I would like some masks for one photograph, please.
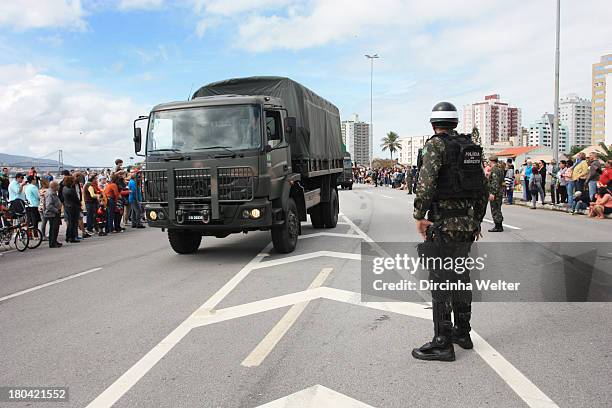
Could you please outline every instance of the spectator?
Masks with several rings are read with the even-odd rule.
[[[592,152],[589,154],[588,165],[588,174],[586,178],[586,182],[588,186],[589,198],[592,201],[597,191],[597,184],[599,179],[602,172],[601,165],[596,152]]]
[[[59,184],[57,181],[52,181],[50,184],[45,197],[45,216],[49,222],[49,248],[58,248],[63,245],[57,241],[59,231],[59,227],[61,223],[61,212],[62,204],[58,196]]]
[[[599,185],[605,187],[611,187],[612,177],[612,160],[608,160],[605,165],[605,167],[599,179]]]
[[[8,193],[8,201],[10,202],[19,199],[25,201],[26,198],[23,190],[26,184],[27,184],[23,173],[17,172],[14,180],[9,184]]]
[[[567,167],[563,175],[566,180],[566,185],[568,201],[568,208],[572,208],[573,204],[575,188],[575,183],[573,179],[573,170],[575,165],[571,159],[567,161]]]
[[[42,220],[41,227],[41,231],[43,235],[43,240],[47,240],[47,218],[45,215],[45,197],[47,192],[49,188],[49,182],[44,176],[41,180],[41,187],[39,190],[39,212]]]
[[[97,174],[92,174],[89,178],[83,189],[83,196],[85,205],[86,217],[87,224],[86,229],[89,234],[94,234],[95,219],[99,203],[100,197],[100,192],[98,187]]]
[[[544,160],[540,160],[539,165],[539,172],[541,176],[542,180],[541,184],[544,197],[546,196],[546,186],[547,168],[547,164]],[[544,199],[543,202],[544,204]]]
[[[579,153],[575,164],[572,173],[572,179],[574,182],[574,187],[575,191],[583,191],[585,183],[587,177],[589,172],[589,168],[585,153]]]
[[[612,196],[609,189],[606,187],[600,187],[596,195],[596,201],[591,204],[589,215],[591,217],[596,217],[600,219],[604,219],[607,214],[612,214]]]
[[[548,167],[548,172],[551,178],[550,183],[551,201],[553,205],[557,204],[559,200],[558,198],[559,178],[558,180],[559,165],[557,165],[556,161],[552,160]]]
[[[117,206],[117,202],[120,197],[118,188],[117,183],[119,177],[117,173],[116,173],[111,176],[111,182],[106,185],[104,189],[104,194],[107,199],[107,216],[106,233],[116,233],[122,231],[121,227],[116,221],[116,213],[120,213]]]
[[[130,216],[132,228],[145,228],[141,221],[141,213],[142,192],[140,182],[140,173],[136,170],[133,174],[128,184],[130,192],[129,197],[130,207],[131,211]]]
[[[115,167],[114,172],[118,172],[123,170],[123,160],[119,158],[115,160]]]
[[[588,197],[580,191],[576,191],[574,194],[574,198],[572,207],[571,208],[571,213],[572,215],[576,213],[576,211],[580,210],[584,210],[588,208],[589,204]]]
[[[80,241],[78,235],[78,221],[80,212],[81,204],[76,191],[78,187],[75,177],[71,175],[63,177],[64,186],[63,190],[64,202],[64,216],[67,225],[66,230],[66,242],[75,243],[79,243]]]
[[[87,238],[93,236],[87,232],[84,224],[83,215],[85,210],[85,206],[83,196],[83,187],[85,183],[85,178],[83,174],[79,171],[74,173],[75,181],[75,188],[80,204],[78,221],[78,225],[82,238]]]
[[[557,178],[558,185],[556,190],[557,194],[557,204],[567,203],[567,185],[568,179],[564,175],[567,169],[567,160],[561,160],[559,164],[559,169],[558,169],[556,178]]]
[[[26,211],[28,223],[29,226],[38,228],[38,225],[40,221],[39,207],[40,201],[39,189],[37,184],[37,180],[34,174],[27,177],[27,184],[24,188],[26,199]]]
[[[507,159],[507,167],[505,171],[505,175],[504,179],[505,187],[506,191],[507,203],[511,205],[513,204],[513,196],[515,185],[515,173],[513,164],[512,159]]]
[[[536,204],[538,196],[540,194],[542,204],[544,204],[544,193],[542,185],[542,178],[538,164],[534,163],[532,166],[531,176],[529,180],[529,189],[531,194],[532,200],[532,204],[531,209],[536,209]]]
[[[63,177],[62,181],[60,181],[59,186],[58,196],[60,200],[60,201],[64,202],[63,194],[63,190],[65,179],[66,177],[70,176],[70,171],[65,169],[61,173]]]
[[[9,190],[10,181],[9,174],[9,170],[7,167],[3,167],[2,172],[0,175],[0,200],[6,200],[8,201],[9,194],[8,190]]]
[[[47,171],[46,175],[43,176],[43,179],[46,179],[48,183],[49,183],[54,180],[54,178],[50,171]]]
[[[524,200],[528,202],[531,201],[531,192],[529,186],[533,168],[532,164],[533,163],[529,160],[528,159],[524,165],[523,182],[524,194],[523,196]]]

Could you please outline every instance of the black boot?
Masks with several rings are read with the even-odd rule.
[[[452,332],[452,324],[446,303],[440,302],[434,302],[432,307],[433,311],[434,327],[434,338],[429,342],[418,348],[413,349],[412,356],[417,359],[432,361],[455,361],[455,357],[454,348],[451,340]]]
[[[490,232],[502,232],[504,231],[502,223],[495,223],[495,226],[491,229],[487,230]]]
[[[452,342],[458,345],[464,349],[473,349],[473,343],[469,334],[471,330],[470,322],[471,314],[471,304],[461,304],[453,304],[453,311],[455,324],[452,331]]]

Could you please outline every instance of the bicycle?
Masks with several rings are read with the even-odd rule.
[[[14,219],[9,209],[0,203],[0,245],[5,246],[10,246],[11,241],[13,241],[16,249],[20,252],[25,251],[29,246],[30,236],[27,225],[20,223],[14,223]]]

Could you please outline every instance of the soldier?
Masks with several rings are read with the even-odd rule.
[[[406,188],[408,189],[408,193],[406,194],[411,195],[413,192],[413,178],[412,171],[409,167],[409,169],[407,169],[405,173],[406,177]]]
[[[443,257],[450,254],[454,257],[467,257],[472,243],[480,237],[480,226],[486,210],[486,184],[482,163],[482,148],[473,143],[470,135],[460,135],[454,130],[458,124],[458,114],[454,104],[442,102],[434,106],[430,120],[435,134],[425,143],[419,158],[419,173],[414,206],[414,215],[417,230],[426,241],[420,245],[420,255]],[[454,291],[442,290],[432,290],[432,302],[434,329],[434,336],[432,341],[412,351],[413,358],[424,360],[455,361],[453,342],[467,350],[473,347],[470,335],[470,323],[472,294],[471,290]],[[469,270],[460,275],[454,271],[432,268],[429,272],[429,280],[435,282],[457,281],[469,282]],[[451,310],[454,316],[454,328],[451,320]]]
[[[500,166],[497,156],[492,155],[489,159],[491,166],[488,182],[489,195],[488,199],[490,203],[491,212],[494,223],[494,228],[487,230],[490,232],[503,232],[503,217],[501,209],[503,198],[503,186],[505,173]]]

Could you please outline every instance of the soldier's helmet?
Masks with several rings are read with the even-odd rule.
[[[453,104],[449,102],[440,102],[433,107],[430,119],[430,123],[435,127],[447,129],[453,129],[457,127],[459,120],[457,108]]]

